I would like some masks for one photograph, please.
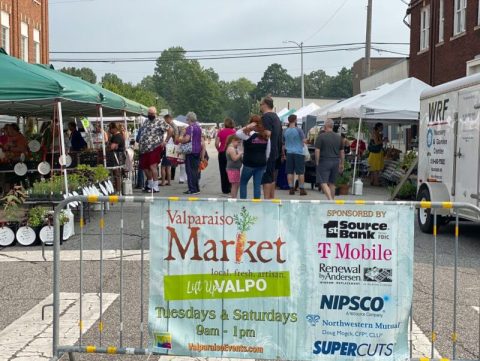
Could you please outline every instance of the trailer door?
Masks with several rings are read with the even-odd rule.
[[[464,202],[479,206],[479,165],[480,159],[479,155],[480,119],[480,88],[475,90],[467,90],[459,92],[457,135],[455,158],[455,170],[456,174],[455,197],[455,202]]]

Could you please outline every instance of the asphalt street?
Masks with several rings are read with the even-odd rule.
[[[52,293],[52,263],[26,257],[27,261],[16,259],[20,252],[37,255],[41,247],[28,247],[14,246],[0,250],[0,348],[3,330],[33,308]],[[457,335],[456,358],[471,359],[479,357],[480,339],[479,311],[480,287],[479,283],[480,255],[480,224],[461,223],[458,252]],[[452,358],[452,338],[454,318],[453,286],[454,282],[454,225],[450,224],[440,229],[436,243],[435,302],[435,347],[442,357]],[[149,261],[145,261],[143,271],[138,257],[124,263],[124,292],[122,296],[124,323],[123,345],[140,347],[140,334],[138,326],[141,313],[145,321],[144,348],[148,337],[146,328],[147,322]],[[430,338],[432,328],[432,293],[434,236],[421,233],[415,223],[414,284],[413,318],[425,335]],[[105,250],[114,250],[119,248],[121,236],[120,221],[123,214],[124,224],[124,249],[129,250],[140,250],[143,241],[144,249],[148,251],[148,205],[143,207],[138,204],[127,204],[123,207],[116,204],[106,213],[103,246]],[[111,306],[103,314],[104,326],[102,345],[118,345],[120,312],[120,297],[116,297]],[[201,197],[219,197],[220,191],[218,169],[215,153],[211,145],[210,150],[210,165],[201,177]],[[61,262],[61,292],[72,293],[79,292],[79,261],[66,260]],[[104,263],[104,293],[119,294],[120,260],[114,257]],[[101,242],[98,212],[93,212],[84,229],[84,250],[99,250]],[[96,261],[85,261],[83,292],[96,294],[100,291],[98,281],[100,263]],[[172,186],[161,187],[160,196],[180,195],[187,187],[174,180]],[[84,344],[99,344],[98,319],[83,337]],[[62,250],[76,255],[80,245],[77,226],[77,234],[63,244]],[[386,190],[366,187],[364,191],[368,199],[385,200],[388,196]],[[113,356],[99,355],[76,355],[77,360],[111,360]],[[140,302],[140,276],[142,272],[145,278],[143,290],[145,296],[143,308]],[[122,356],[122,360],[150,360],[158,358],[144,356]],[[31,357],[20,357],[20,353],[0,360],[36,360]],[[318,191],[309,191],[308,199],[325,199]],[[146,229],[141,236],[140,218],[143,211]],[[289,199],[288,191],[278,191],[279,198]],[[46,308],[46,318],[51,317],[51,309]],[[10,257],[9,261],[5,261],[5,257]]]

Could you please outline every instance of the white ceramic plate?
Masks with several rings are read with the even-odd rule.
[[[41,147],[41,143],[36,140],[31,140],[28,144],[28,146],[31,152],[35,153],[39,151]]]
[[[61,166],[69,167],[72,163],[72,159],[70,155],[61,155],[59,158],[59,162]]]
[[[28,169],[25,163],[19,162],[14,166],[14,170],[15,174],[19,176],[23,176],[27,173]]]
[[[7,247],[5,246],[9,246],[13,244],[15,239],[15,235],[13,231],[8,227],[1,227],[0,230],[0,246]]]
[[[36,237],[35,231],[30,227],[28,226],[23,226],[18,229],[16,233],[16,237],[19,244],[23,246],[29,246],[35,243]]]
[[[41,230],[39,236],[41,241],[46,245],[53,245],[54,239],[54,227],[52,226],[44,226]]]
[[[49,163],[45,161],[41,162],[40,162],[37,167],[38,172],[42,175],[46,175],[50,172],[51,168]]]

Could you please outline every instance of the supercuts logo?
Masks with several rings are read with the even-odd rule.
[[[354,239],[375,239],[375,231],[384,231],[388,230],[388,225],[385,223],[365,222],[336,221],[330,221],[324,225],[324,229],[326,229],[326,237],[329,238]]]
[[[360,344],[348,342],[328,341],[315,341],[313,347],[313,354],[318,355],[328,355],[355,356],[363,357],[366,356],[391,356],[394,349],[394,344],[391,343],[387,344],[370,344],[368,343]]]

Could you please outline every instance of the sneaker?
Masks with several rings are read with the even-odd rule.
[[[307,194],[306,190],[302,188],[300,188],[300,196],[306,196]]]
[[[190,193],[194,195],[200,194],[200,191],[196,191],[194,192]]]
[[[183,194],[190,195],[195,195],[201,193],[198,191],[192,191],[188,190],[188,191],[183,192]]]
[[[295,191],[294,188],[290,188],[289,191],[289,195],[295,195]]]
[[[152,191],[152,189],[148,187],[146,187],[143,189],[143,193],[144,192],[148,193]]]

